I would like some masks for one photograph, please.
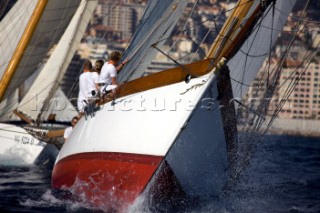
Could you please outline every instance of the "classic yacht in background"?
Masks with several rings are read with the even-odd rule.
[[[46,135],[53,127],[62,129],[66,125],[56,125],[62,123],[69,123],[73,116],[78,114],[65,95],[59,88],[59,84],[80,42],[97,2],[91,1],[70,0],[66,1],[38,0],[17,1],[0,23],[1,34],[0,38],[3,52],[0,62],[1,83],[0,96],[1,115],[0,132],[1,141],[0,146],[2,163],[8,162],[12,164],[9,159],[14,158],[16,164],[31,164],[36,163],[43,159],[47,161],[46,156],[54,161],[58,151],[57,147],[46,142],[51,142]],[[28,79],[29,84],[21,85]]]

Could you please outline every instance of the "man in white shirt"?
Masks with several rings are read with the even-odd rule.
[[[102,67],[104,65],[104,61],[102,60],[98,60],[95,62],[95,66],[91,73],[92,73],[92,81],[90,82],[90,86],[91,90],[94,90],[95,92],[94,96],[95,95],[99,92],[99,78]]]
[[[99,90],[99,74],[97,72],[93,71],[92,70],[91,75],[88,84],[89,90],[91,94],[91,95],[95,96]]]
[[[128,61],[127,59],[125,60],[117,66],[116,66],[120,60],[122,55],[121,54],[120,52],[115,51],[111,53],[109,61],[103,65],[99,78],[99,84],[100,90],[102,93],[107,92],[111,90],[113,90],[117,87],[118,83],[116,79],[117,73],[118,72],[122,69],[127,62]]]
[[[92,85],[93,80],[91,70],[92,72],[92,63],[88,60],[84,62],[83,69],[83,73],[80,75],[79,80],[79,92],[77,104],[80,115],[79,118],[84,113],[84,109],[87,104],[89,99],[92,96],[91,91],[96,89],[94,82]]]
[[[103,67],[104,63],[104,61],[100,59],[101,60],[97,60],[95,63],[94,71],[96,72],[100,75],[102,67]]]
[[[64,138],[65,142],[66,142],[70,135],[74,127],[77,123],[78,121],[78,116],[77,118],[76,116],[72,118],[71,122],[71,126],[66,128],[64,132]]]

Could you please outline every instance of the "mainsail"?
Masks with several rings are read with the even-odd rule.
[[[129,57],[130,59],[128,66],[124,67],[124,68],[119,75],[118,78],[121,82],[132,80],[137,78],[142,77],[148,66],[151,62],[158,50],[151,45],[155,45],[157,48],[161,48],[164,44],[167,37],[169,37],[172,31],[187,4],[187,0],[163,0],[161,1],[148,1],[145,12],[140,23],[135,32],[128,48],[127,48],[123,58]]]
[[[25,1],[18,1],[0,23],[1,36],[0,37],[0,42],[2,46],[1,50],[0,67],[1,87],[0,94],[1,106],[13,104],[3,99],[14,93],[18,86],[26,80],[32,73],[36,71],[37,67],[46,55],[51,47],[59,40],[69,23],[80,3],[80,0],[57,0],[53,1],[43,0],[27,0]],[[8,113],[2,110],[1,109],[1,114]],[[9,38],[11,42],[7,42]]]

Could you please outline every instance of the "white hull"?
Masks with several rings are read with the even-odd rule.
[[[104,186],[110,184],[110,190],[117,190],[115,194],[121,197],[121,190],[130,191],[130,186],[123,185],[123,180],[127,173],[139,173],[140,166],[147,156],[157,158],[152,160],[150,171],[151,176],[147,180],[151,179],[155,171],[160,165],[158,158],[162,162],[166,161],[185,192],[190,196],[217,194],[222,188],[226,180],[227,158],[226,146],[219,107],[216,102],[217,92],[216,84],[214,75],[211,74],[191,80],[188,84],[182,82],[154,89],[117,99],[114,105],[107,103],[94,115],[80,120],[66,144],[62,148],[57,158],[52,180],[54,188],[74,186],[74,181],[92,181],[92,175],[102,173],[104,178],[106,175],[111,182],[104,182]],[[140,194],[150,181],[135,187],[136,194]],[[90,171],[86,166],[87,162],[91,163],[87,165],[100,164],[100,166],[94,165],[97,171]],[[67,174],[65,170],[69,170],[70,179],[64,178]],[[103,167],[104,162],[110,166],[114,164],[112,168]],[[116,184],[117,178],[121,179],[121,183]],[[134,177],[139,181],[139,174]],[[84,165],[76,168],[78,163]],[[113,173],[107,169],[115,169]],[[95,155],[100,159],[93,159]],[[147,175],[143,173],[141,179]],[[132,196],[130,202],[136,197]],[[101,162],[103,158],[108,160]],[[114,152],[120,154],[115,156]],[[133,155],[132,159],[127,160]],[[107,157],[102,155],[106,153]],[[118,165],[121,160],[122,164]]]
[[[0,153],[1,165],[31,165],[37,162],[47,143],[42,142],[30,135],[27,131],[22,128],[15,125],[9,124],[0,123]],[[52,146],[50,148],[50,152],[57,152],[57,149]]]
[[[35,138],[31,135],[24,129],[16,125],[0,123],[0,165],[20,166],[31,165],[46,166],[44,167],[52,166],[52,163],[55,159],[58,154],[58,150],[55,146],[51,144],[47,144]]]

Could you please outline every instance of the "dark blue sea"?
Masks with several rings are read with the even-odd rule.
[[[253,155],[249,165],[241,175],[237,182],[231,187],[220,197],[211,200],[188,208],[180,211],[197,213],[208,212],[227,212],[242,213],[252,212],[256,213],[283,212],[290,212],[294,213],[303,212],[320,212],[320,138],[316,138],[285,136],[270,136],[264,138]],[[26,167],[0,166],[0,212],[100,212],[100,211],[89,207],[84,204],[73,201],[63,199],[64,196],[54,191],[50,187],[51,169],[34,166]],[[130,212],[139,212],[146,211],[146,208],[137,206]],[[164,206],[161,212],[172,212],[172,208]]]

